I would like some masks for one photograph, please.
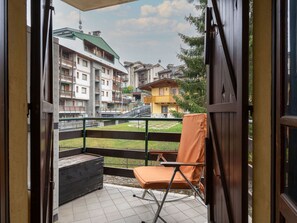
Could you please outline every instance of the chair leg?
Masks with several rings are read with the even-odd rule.
[[[178,170],[182,176],[187,182],[193,191],[199,195],[200,194],[198,189],[191,183],[183,173],[182,171]]]
[[[154,201],[159,204],[162,201],[160,200],[156,200],[156,198],[153,192],[149,189],[145,189],[142,195],[140,196],[139,196],[135,194],[133,194],[133,198],[134,197],[147,201]],[[164,201],[166,202],[174,202],[190,197],[190,195],[185,195],[184,197],[176,198],[169,200]],[[145,194],[151,195],[149,196],[153,198],[152,199],[144,197],[147,195]]]
[[[147,189],[145,189],[143,193],[141,198],[144,199],[147,192]]]
[[[168,193],[171,187],[175,176],[177,171],[178,171],[179,168],[177,166],[174,170],[174,172],[169,184],[168,188],[167,188],[162,200],[161,204],[159,206],[154,218],[153,223],[156,223],[158,218],[161,216],[159,216],[162,208],[164,204]]]

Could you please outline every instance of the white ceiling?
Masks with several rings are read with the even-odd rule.
[[[61,0],[76,8],[82,11],[86,11],[111,6],[125,3],[134,1],[136,0]]]

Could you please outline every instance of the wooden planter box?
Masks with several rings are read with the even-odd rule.
[[[82,154],[60,158],[59,161],[59,205],[61,205],[95,190],[103,188],[103,169],[104,157],[96,155],[84,153]]]

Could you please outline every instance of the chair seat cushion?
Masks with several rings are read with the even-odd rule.
[[[141,166],[143,167],[138,167],[134,168],[134,174],[136,178],[139,182],[142,188],[147,189],[166,189],[168,186],[173,174],[174,170],[175,169],[171,167],[157,166]],[[171,188],[174,189],[188,189],[190,188],[188,184],[184,179],[178,171],[175,177]],[[199,182],[191,182],[195,185],[199,184],[197,183]]]

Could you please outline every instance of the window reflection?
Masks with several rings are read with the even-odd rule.
[[[297,205],[297,128],[291,128],[287,127],[285,132],[286,136],[284,151],[283,158],[284,156],[284,175],[283,173],[284,181],[284,193],[288,195],[293,202]]]
[[[285,96],[286,104],[285,111],[285,115],[293,115],[297,116],[297,0],[288,0],[287,10],[286,45],[287,52],[286,55],[286,60],[285,85],[284,87],[286,92]],[[284,145],[283,155],[284,161],[283,166],[284,194],[285,192],[296,205],[297,203],[297,128],[292,128],[286,127],[284,133],[285,138]]]
[[[285,94],[286,100],[286,107],[285,111],[286,115],[297,115],[297,59],[297,43],[296,39],[297,25],[297,19],[296,15],[297,7],[297,0],[288,0],[287,15],[287,41],[286,46],[287,52],[286,63],[287,65],[285,82],[286,96]]]

